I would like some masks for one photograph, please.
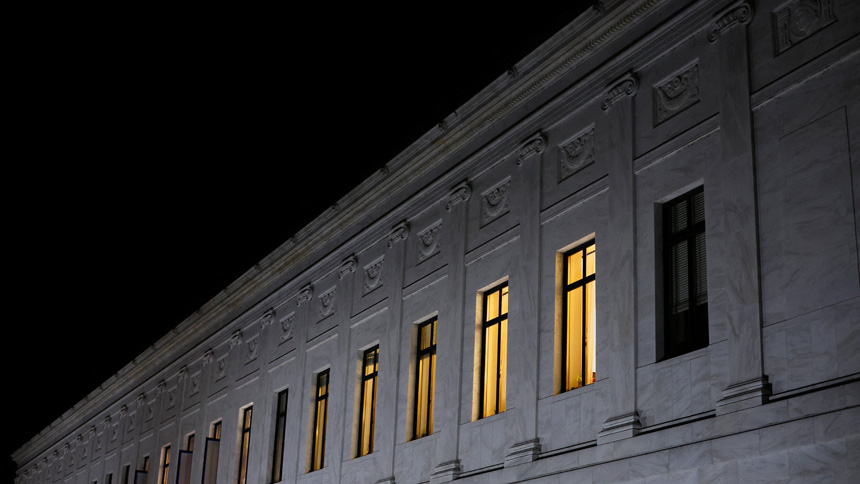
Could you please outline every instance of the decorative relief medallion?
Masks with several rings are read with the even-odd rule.
[[[178,373],[178,380],[180,380],[180,381],[184,379],[188,376],[188,370],[187,366],[183,365],[180,369]]]
[[[671,79],[653,87],[654,109],[654,127],[686,109],[699,101],[698,70],[698,64],[694,65],[675,75]]]
[[[510,198],[510,191],[509,189],[511,181],[509,176],[505,180],[486,191],[482,195],[481,206],[482,204],[481,223],[482,227],[504,215],[509,212]]]
[[[246,362],[251,362],[257,358],[258,337],[255,337],[247,342],[247,351]]]
[[[334,287],[319,296],[320,304],[320,312],[319,314],[321,318],[327,317],[334,313],[335,305],[335,301],[336,287]]]
[[[439,235],[442,223],[441,220],[418,234],[418,264],[428,259],[440,251],[440,246]]]
[[[309,283],[302,288],[299,293],[297,297],[297,305],[300,306],[304,302],[310,301],[313,296],[313,286]]]
[[[226,371],[227,359],[228,355],[226,355],[217,360],[216,364],[215,379],[216,381],[221,379],[226,376]]]
[[[406,221],[402,221],[397,225],[393,228],[388,238],[388,246],[389,248],[393,247],[394,243],[401,240],[407,240],[409,233],[409,225]]]
[[[151,402],[146,405],[145,418],[146,421],[152,420],[152,419],[154,415],[154,401]]]
[[[732,7],[718,18],[708,35],[708,40],[712,43],[716,42],[722,33],[737,24],[748,24],[752,17],[752,9],[749,4],[745,3]]]
[[[541,133],[537,133],[536,135],[524,143],[519,150],[516,162],[517,165],[521,165],[526,158],[533,154],[540,154],[543,150],[546,144],[545,134]]]
[[[355,256],[351,255],[343,261],[341,267],[338,272],[338,280],[342,279],[345,275],[350,273],[354,273],[356,268],[357,260]]]
[[[175,387],[169,390],[167,394],[167,408],[172,408],[175,404],[176,391]]]
[[[638,92],[638,80],[634,75],[630,75],[614,84],[612,88],[605,95],[601,105],[602,110],[608,110],[614,102],[624,95],[633,96]]]
[[[471,197],[471,184],[467,181],[463,181],[456,187],[452,191],[449,195],[446,205],[446,210],[449,211],[458,203],[468,201]]]
[[[381,257],[364,267],[364,287],[363,294],[366,294],[382,286],[382,277],[384,257]]]
[[[211,349],[209,349],[204,353],[203,360],[202,360],[204,365],[211,364],[213,360],[214,356],[214,351]]]
[[[281,332],[280,341],[282,342],[292,338],[294,324],[295,312],[293,312],[280,320],[281,328]]]
[[[133,413],[127,417],[128,422],[127,429],[127,433],[133,432],[134,431],[135,423],[135,414]]]
[[[779,55],[810,36],[837,20],[833,11],[833,0],[794,0],[785,5],[780,9],[773,12],[775,55]]]
[[[200,388],[199,383],[200,385],[200,379],[201,373],[199,372],[191,377],[190,382],[190,386],[189,395],[194,395],[198,393]]]
[[[590,165],[594,163],[594,125],[592,125],[582,132],[581,132],[560,147],[559,168],[559,182],[569,177]]]

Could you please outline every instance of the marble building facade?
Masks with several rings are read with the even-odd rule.
[[[246,483],[535,483],[860,482],[860,212],[860,3],[849,0],[770,0],[750,1],[622,0],[597,3],[369,178],[15,453],[17,484]],[[576,342],[590,371],[571,366],[568,314],[574,304],[565,291],[570,253],[591,246],[597,258],[596,294],[581,314],[595,330]],[[694,287],[705,341],[696,347],[673,351],[676,270],[695,275]],[[668,245],[676,200],[698,192],[701,247],[680,270]],[[431,396],[421,393],[422,358],[419,325],[435,320]],[[495,336],[488,296],[498,289],[506,294]],[[365,390],[365,357],[376,349],[372,391]],[[414,423],[433,408],[424,428]],[[324,435],[318,430],[324,396]]]

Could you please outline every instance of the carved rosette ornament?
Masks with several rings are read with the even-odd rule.
[[[463,181],[450,192],[446,205],[446,210],[450,211],[457,203],[470,201],[472,191],[471,184],[467,181]]]
[[[658,125],[693,105],[699,102],[698,65],[694,64],[665,81],[653,87],[654,109],[654,126]]]
[[[308,283],[299,291],[297,298],[297,306],[299,306],[303,303],[311,300],[313,296],[313,288],[312,284]]]
[[[595,159],[594,154],[594,126],[593,124],[585,130],[579,133],[567,142],[560,146],[559,167],[559,182],[580,171],[586,167],[594,163]]]
[[[294,324],[295,312],[293,312],[280,320],[281,330],[280,342],[286,341],[292,338]]]
[[[418,234],[418,264],[428,259],[440,251],[440,243],[439,236],[442,223],[441,221],[437,221],[436,223]]]
[[[511,180],[509,176],[506,179],[483,193],[481,203],[482,208],[481,217],[481,225],[482,227],[499,218],[509,212],[510,202],[510,186]]]
[[[384,260],[384,256],[380,258],[364,267],[364,295],[382,286],[382,276]]]
[[[607,110],[621,97],[625,95],[630,96],[634,96],[638,90],[638,80],[633,74],[615,83],[608,91],[604,97],[601,107],[603,110]]]
[[[538,154],[542,153],[546,144],[546,137],[541,131],[527,141],[519,148],[516,164],[521,166],[524,160],[533,154]]]
[[[743,3],[729,8],[729,10],[719,15],[711,29],[707,37],[709,42],[713,43],[717,41],[722,33],[737,24],[745,25],[749,23],[752,17],[753,11],[751,6],[747,3]]]
[[[338,272],[338,279],[341,279],[350,273],[354,273],[356,269],[357,260],[354,255],[351,255],[345,259],[344,259]]]
[[[837,20],[833,11],[833,0],[796,0],[786,4],[781,8],[773,12],[774,37],[775,55],[779,55]]]
[[[320,312],[319,314],[321,318],[327,317],[334,313],[335,307],[335,303],[336,287],[334,287],[319,296],[320,306]]]
[[[388,247],[391,248],[398,241],[407,239],[409,234],[409,225],[406,221],[402,221],[393,228],[388,238]]]

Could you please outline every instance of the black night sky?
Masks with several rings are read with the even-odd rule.
[[[587,8],[571,1],[530,3],[501,12],[442,1],[409,8],[359,5],[344,7],[325,4],[282,10],[146,7],[32,7],[14,18],[19,30],[5,74],[15,87],[6,91],[12,128],[6,132],[4,206],[7,249],[5,348],[2,361],[10,438],[2,438],[5,458],[359,183]],[[8,459],[0,480],[11,482]]]

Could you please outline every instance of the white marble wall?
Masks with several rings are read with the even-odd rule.
[[[437,483],[457,479],[465,483],[662,482],[857,482],[860,478],[860,261],[857,254],[860,229],[860,36],[860,6],[848,0],[731,2],[606,1],[606,14],[590,11],[525,61],[519,79],[494,84],[462,110],[461,126],[443,135],[439,145],[425,145],[389,174],[400,186],[332,240],[303,255],[287,251],[279,256],[297,263],[266,266],[277,275],[239,300],[222,293],[213,305],[220,316],[208,332],[171,340],[119,373],[130,382],[110,396],[95,392],[91,404],[76,407],[54,428],[16,453],[21,468],[16,484],[102,483],[109,473],[118,484],[125,464],[134,473],[150,455],[149,484],[157,481],[162,447],[171,445],[174,462],[189,433],[197,435],[191,482],[201,482],[205,439],[213,422],[223,422],[217,482],[236,481],[241,409],[254,405],[248,482],[270,482],[276,394],[289,390],[283,482],[318,483]],[[660,205],[696,186],[705,186],[710,346],[661,362],[662,299]],[[597,383],[560,394],[557,346],[559,254],[593,237],[597,247]],[[477,419],[480,293],[504,280],[510,286],[507,410],[489,418]],[[439,317],[433,435],[413,440],[416,323]],[[360,352],[376,343],[381,347],[373,454],[355,458]],[[325,467],[309,473],[315,375],[330,370]],[[795,16],[788,37],[779,37],[784,15]],[[612,267],[634,274],[620,282]],[[746,390],[758,396],[736,405]],[[320,222],[309,237],[330,227]]]

